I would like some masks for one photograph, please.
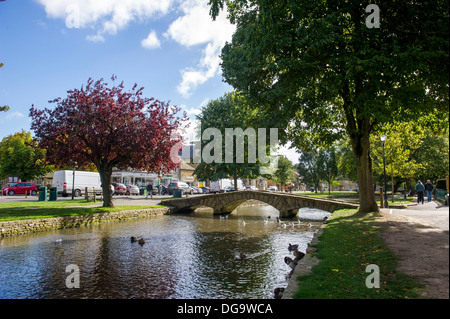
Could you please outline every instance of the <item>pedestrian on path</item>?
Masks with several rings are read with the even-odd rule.
[[[421,181],[419,180],[417,184],[415,185],[415,189],[417,192],[417,203],[422,202],[423,205],[424,203],[424,192],[425,188]]]
[[[146,198],[148,198],[149,194],[152,199],[152,194],[153,188],[152,184],[149,182],[146,189],[147,189],[147,194]]]
[[[432,192],[434,187],[433,186],[430,180],[427,180],[427,182],[424,187],[425,187],[425,189],[427,193],[427,198],[428,202],[431,202],[432,200]]]

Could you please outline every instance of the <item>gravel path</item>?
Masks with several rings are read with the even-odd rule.
[[[426,288],[424,295],[425,298],[439,299],[449,299],[449,207],[433,202],[410,206],[406,209],[382,209],[381,212],[382,217],[381,222],[386,231],[380,234],[390,248],[399,258],[398,270],[404,273],[411,275],[416,276],[421,283],[425,284]]]

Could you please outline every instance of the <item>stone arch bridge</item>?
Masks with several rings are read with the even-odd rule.
[[[288,193],[280,193],[264,191],[252,191],[239,191],[216,194],[212,194],[165,200],[161,201],[162,205],[171,207],[173,213],[177,213],[192,212],[197,208],[206,206],[212,208],[215,214],[221,215],[230,213],[241,204],[251,199],[261,201],[270,205],[277,209],[280,213],[280,217],[291,217],[296,215],[299,209],[304,207],[320,209],[331,213],[340,209],[357,209],[359,205],[334,200],[310,197],[310,196],[292,194]]]

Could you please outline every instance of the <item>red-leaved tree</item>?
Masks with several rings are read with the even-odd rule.
[[[32,120],[31,128],[34,132],[39,142],[39,147],[46,149],[49,163],[62,166],[76,164],[82,166],[92,163],[96,166],[101,178],[104,202],[103,207],[114,207],[110,186],[113,167],[124,169],[128,167],[150,171],[161,172],[167,172],[176,168],[179,164],[171,160],[171,153],[181,142],[177,131],[186,117],[185,113],[182,117],[177,116],[179,108],[153,98],[143,98],[143,88],[137,89],[136,83],[131,91],[125,92],[123,82],[117,86],[110,87],[101,79],[95,82],[90,78],[85,87],[68,91],[68,95],[65,99],[59,98],[48,102],[56,104],[56,108],[39,110],[32,106],[30,110],[30,116]],[[117,77],[112,76],[113,82]]]

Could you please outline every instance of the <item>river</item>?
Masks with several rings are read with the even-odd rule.
[[[148,218],[101,224],[8,237],[0,239],[0,298],[156,298],[174,299],[221,298],[273,298],[273,288],[287,286],[290,269],[284,262],[284,257],[292,255],[287,248],[290,243],[299,245],[299,250],[304,251],[322,222],[306,220],[285,220],[277,222],[278,211],[270,206],[240,207],[226,218],[214,216],[211,211],[201,210],[189,215],[162,215]],[[79,288],[67,288],[66,279],[74,274],[65,270],[70,265],[75,265],[79,270]],[[325,212],[306,209],[301,209],[300,216],[321,219]],[[130,242],[131,236],[142,236],[145,240],[145,245]]]

